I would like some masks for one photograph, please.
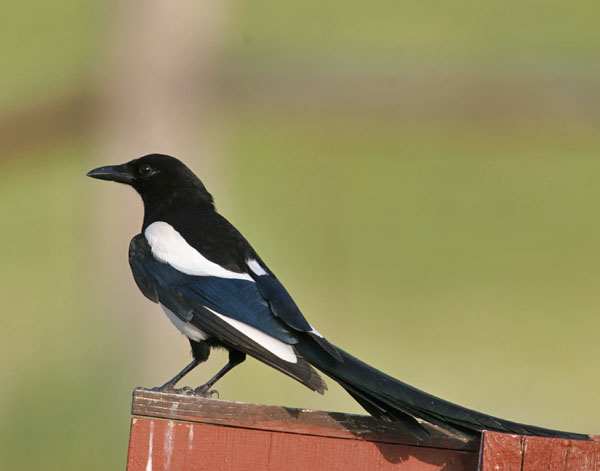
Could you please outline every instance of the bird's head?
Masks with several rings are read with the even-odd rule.
[[[143,200],[147,210],[152,206],[160,205],[170,202],[176,203],[184,198],[189,203],[213,207],[213,199],[202,183],[188,167],[176,158],[167,155],[157,154],[150,154],[120,165],[105,166],[94,169],[87,173],[89,177],[126,184],[131,186],[139,193]]]

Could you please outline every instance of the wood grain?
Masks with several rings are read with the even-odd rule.
[[[238,470],[251,471],[307,471],[316,470],[339,471],[391,470],[414,471],[476,471],[477,453],[470,452],[374,442],[333,437],[306,435],[187,422],[146,418],[133,418],[128,460],[128,471],[184,470],[191,471],[212,469],[226,471]]]
[[[480,471],[600,471],[600,442],[595,440],[585,441],[538,437],[511,435],[485,431],[482,436],[481,457]]]
[[[484,431],[481,438],[465,435],[454,435],[436,427],[424,424],[432,435],[426,440],[415,439],[401,424],[384,422],[367,416],[234,402],[196,397],[192,395],[168,393],[137,389],[133,395],[131,432],[127,471],[186,470],[303,471],[308,470],[349,471],[357,470],[452,471],[600,471],[600,442],[595,436],[589,441],[584,441],[513,435]]]
[[[430,438],[422,441],[415,438],[399,423],[390,423],[375,419],[369,416],[261,405],[202,398],[184,394],[163,393],[141,389],[135,389],[133,397],[132,414],[136,415],[240,427],[300,434],[376,441],[384,443],[391,443],[461,450],[476,451],[479,447],[479,438],[451,434],[434,426],[425,425],[431,434]]]

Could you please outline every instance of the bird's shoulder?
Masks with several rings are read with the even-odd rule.
[[[147,264],[161,263],[150,270],[172,288],[182,289],[181,295],[188,300],[195,296],[201,296],[204,302],[212,302],[211,307],[225,315],[230,315],[259,329],[271,318],[263,316],[254,324],[256,314],[264,309],[296,332],[304,332],[315,340],[319,345],[336,359],[341,360],[340,354],[323,336],[310,325],[284,286],[266,266],[240,232],[223,217],[214,211],[183,210],[176,212],[171,212],[148,225],[144,231],[144,236],[151,246],[152,258],[147,257],[149,247],[146,242],[130,256],[130,261],[139,254],[144,254],[144,271],[132,265],[136,280],[148,270]],[[232,305],[230,301],[241,297],[241,305]],[[187,250],[187,246],[198,252],[202,257]],[[219,267],[206,263],[206,259]],[[251,303],[255,307],[247,309]],[[181,237],[185,240],[183,247]]]
[[[213,210],[186,208],[165,214],[148,224],[146,229],[154,223],[165,223],[172,227],[189,245],[210,261],[217,264],[226,269],[236,272],[246,272],[246,260],[256,257],[255,251],[241,233],[224,217]]]

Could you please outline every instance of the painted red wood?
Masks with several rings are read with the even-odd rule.
[[[297,434],[146,418],[133,418],[128,461],[128,471],[184,470],[189,471],[212,469],[226,471],[233,470],[256,471],[308,471],[312,470],[349,471],[380,470],[425,471],[447,470],[460,471],[476,471],[476,453],[469,452],[328,437]]]
[[[522,460],[524,470],[533,471],[541,471],[564,470],[565,463],[567,463],[567,452],[569,445],[569,440],[555,439],[548,439],[540,437],[522,437],[522,449],[523,453]]]
[[[590,441],[583,441],[511,435],[485,431],[482,436],[481,471],[600,471],[600,442],[594,440]]]
[[[425,425],[432,435],[425,441],[416,440],[400,423],[387,423],[367,416],[242,403],[203,398],[184,394],[163,393],[138,389],[134,393],[132,412],[136,417],[132,419],[127,471],[194,470],[295,471],[326,470],[330,471],[377,470],[430,471],[438,470],[475,471],[478,457],[479,441],[467,436],[451,434],[436,427]]]
[[[521,437],[516,435],[484,432],[482,440],[481,453],[481,462],[480,471],[521,471],[522,452],[521,445]]]
[[[132,411],[134,415],[240,427],[300,434],[304,434],[402,444],[462,450],[477,451],[480,442],[468,436],[452,434],[432,425],[424,424],[431,436],[425,440],[419,440],[413,437],[401,423],[391,423],[377,420],[370,416],[289,408],[277,406],[260,405],[204,398],[191,395],[167,393],[137,389],[134,393]]]
[[[591,470],[596,471],[600,471],[600,442],[594,441],[585,442],[579,441],[571,441],[570,445],[567,450],[567,462],[565,467],[565,471],[586,471]]]
[[[191,395],[153,392],[139,389],[134,392],[130,444],[128,458],[128,471],[187,470],[301,471],[322,470],[334,471],[373,470],[433,471],[600,471],[600,441],[595,437],[589,441],[566,440],[483,432],[481,441],[468,436],[451,434],[439,428],[424,424],[432,436],[422,441],[416,439],[399,423],[388,423],[365,416],[224,401],[202,398]]]

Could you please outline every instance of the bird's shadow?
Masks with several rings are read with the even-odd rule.
[[[436,466],[436,469],[450,471],[454,469],[475,469],[477,464],[479,445],[479,435],[453,434],[433,425],[423,424],[424,428],[430,434],[428,438],[420,439],[411,434],[409,429],[400,422],[388,422],[368,416],[333,412],[322,412],[328,427],[348,432],[360,440],[370,444],[385,461],[394,464],[412,461],[418,461]],[[293,419],[302,421],[303,410],[299,409],[285,408]]]

